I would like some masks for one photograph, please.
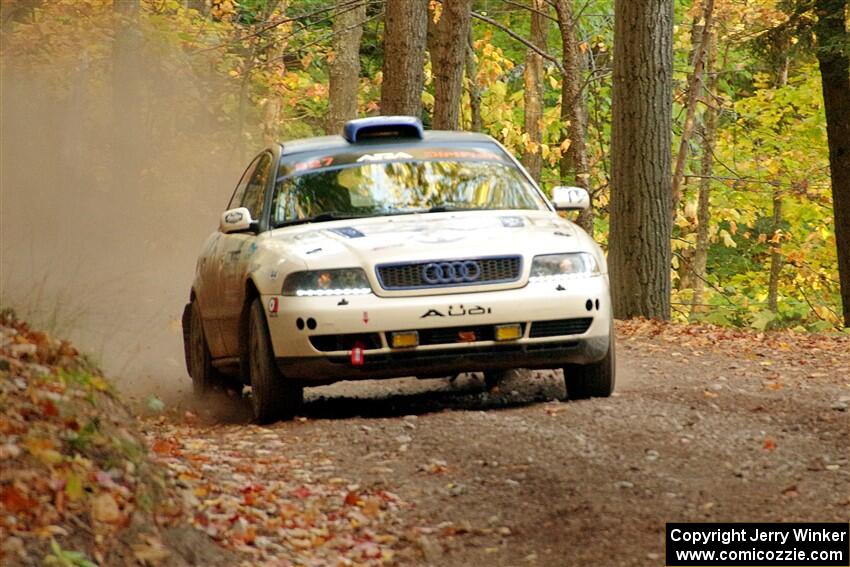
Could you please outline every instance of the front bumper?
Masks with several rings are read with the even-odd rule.
[[[317,384],[350,379],[386,378],[416,375],[446,375],[461,372],[514,368],[555,368],[567,363],[590,363],[602,359],[608,350],[611,327],[611,314],[607,276],[571,280],[565,283],[531,283],[519,289],[411,297],[381,297],[373,295],[343,297],[299,297],[263,296],[271,339],[277,362],[284,376]],[[392,331],[418,330],[421,336],[441,337],[431,343],[409,348],[391,348],[389,342]],[[495,325],[519,323],[523,330],[521,339],[495,342],[486,332]],[[363,348],[362,364],[352,365],[351,345]],[[475,339],[451,340],[452,333],[468,330],[475,333]],[[578,326],[551,323],[581,321]],[[271,311],[276,303],[278,312]]]
[[[464,372],[520,368],[538,369],[559,367],[567,363],[588,363],[600,360],[608,352],[609,340],[608,335],[597,338],[534,344],[497,345],[446,350],[403,351],[365,356],[363,365],[358,366],[352,365],[348,356],[329,356],[294,358],[277,358],[277,364],[284,376],[317,385],[344,380],[376,379],[408,376],[429,377],[446,376]]]

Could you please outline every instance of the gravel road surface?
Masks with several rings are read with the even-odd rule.
[[[701,327],[668,326],[643,321],[619,326],[617,391],[611,398],[565,403],[562,373],[518,371],[494,391],[486,391],[479,375],[423,381],[413,379],[341,384],[310,390],[302,419],[261,428],[250,423],[245,402],[209,403],[146,423],[150,443],[167,439],[175,445],[159,455],[185,481],[198,525],[226,545],[249,554],[250,562],[274,564],[529,565],[663,565],[665,521],[849,521],[850,512],[850,339],[787,334],[766,336]]]

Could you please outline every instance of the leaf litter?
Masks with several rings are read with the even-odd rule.
[[[408,545],[408,535],[400,514],[409,505],[387,489],[364,487],[345,477],[331,456],[320,450],[298,457],[292,456],[297,446],[304,442],[291,430],[283,431],[251,425],[199,427],[195,425],[169,423],[163,418],[147,424],[146,433],[157,461],[168,467],[170,476],[184,489],[185,502],[193,511],[192,523],[224,546],[253,556],[252,564],[283,565],[388,565],[396,563],[398,550]]]
[[[0,311],[0,459],[0,565],[189,565],[198,557],[211,566],[232,563],[233,556],[221,551],[201,533],[193,535],[177,489],[167,481],[162,469],[149,462],[146,448],[137,431],[134,417],[119,399],[111,384],[66,341],[57,340],[17,319],[11,311]],[[182,544],[192,550],[181,549],[180,539],[190,543]]]

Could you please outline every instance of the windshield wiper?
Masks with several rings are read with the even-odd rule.
[[[374,216],[374,214],[367,214],[347,213],[335,211],[330,212],[326,212],[311,216],[279,222],[275,224],[275,228],[304,224],[359,218]]]
[[[423,213],[435,213],[452,212],[465,211],[488,210],[493,210],[487,207],[462,207],[451,205],[440,205],[436,206],[433,206],[427,209],[418,211],[418,212]]]

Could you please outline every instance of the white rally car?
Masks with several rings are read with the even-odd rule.
[[[480,370],[491,386],[510,368],[563,368],[569,399],[611,395],[615,384],[614,341],[608,277],[603,251],[585,232],[555,211],[587,208],[588,194],[581,188],[555,187],[551,203],[512,155],[488,135],[457,132],[424,131],[418,119],[407,117],[377,117],[348,122],[342,135],[297,140],[265,149],[246,169],[220,221],[220,228],[204,243],[183,321],[187,366],[198,394],[225,383],[251,385],[255,418],[261,423],[294,416],[303,400],[303,388],[343,380],[413,376],[427,378]]]

